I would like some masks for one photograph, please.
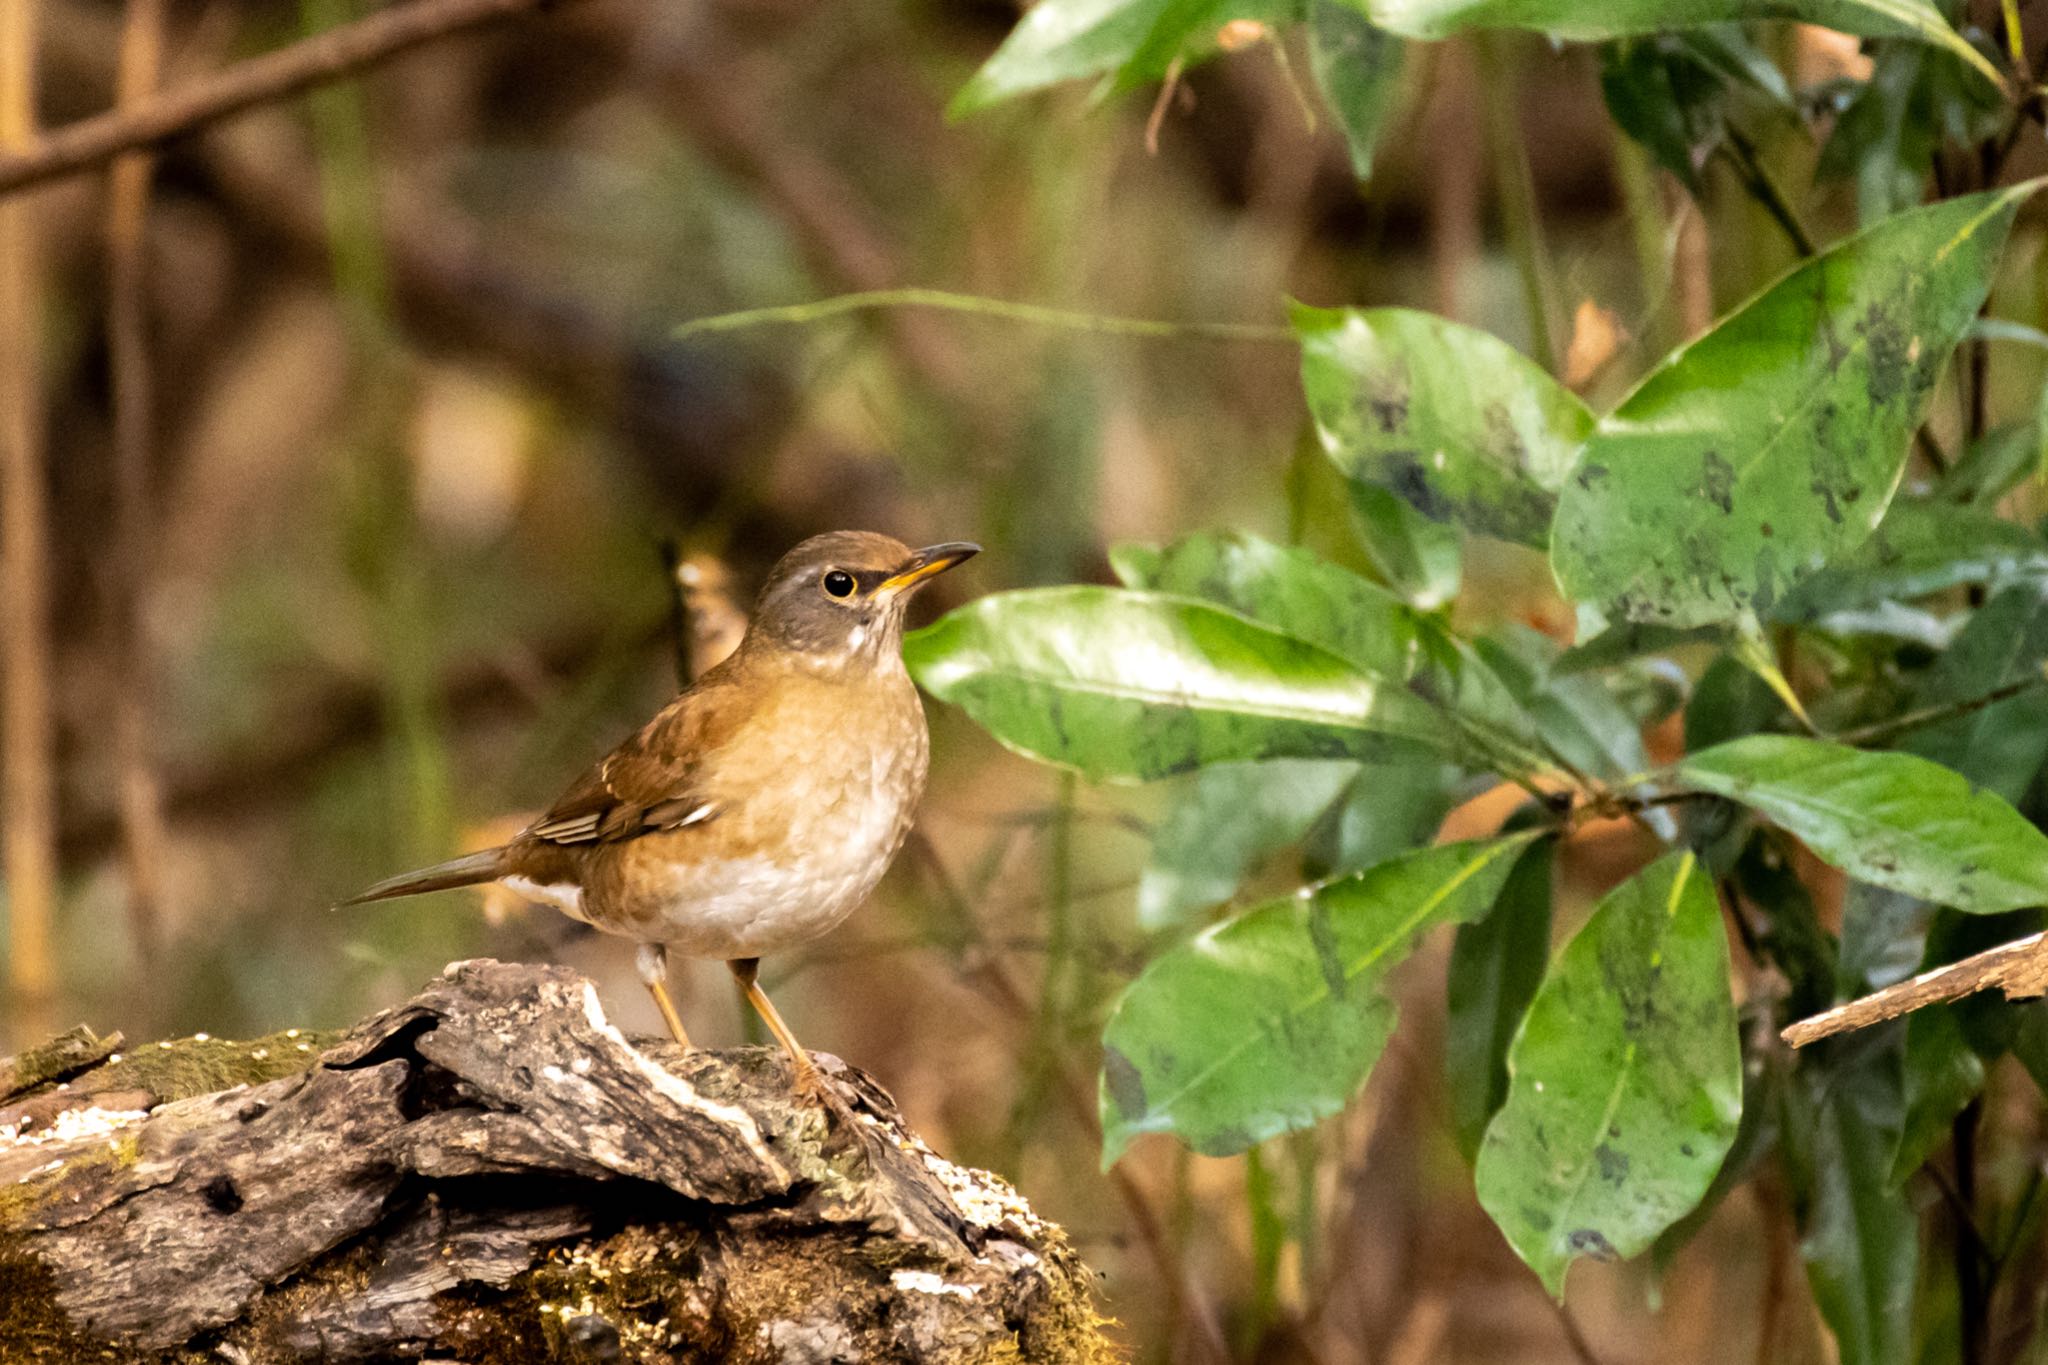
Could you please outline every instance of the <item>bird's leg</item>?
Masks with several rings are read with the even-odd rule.
[[[665,983],[668,969],[666,947],[660,944],[647,943],[640,945],[636,953],[636,970],[652,996],[674,1040],[687,1050],[692,1046],[677,1011],[668,994]]]
[[[851,1125],[852,1117],[843,1100],[822,1077],[808,1054],[799,1044],[769,998],[757,982],[759,958],[731,959],[727,964],[746,998],[761,1016],[792,1061],[794,1072],[794,1087],[800,1096],[820,1101]]]

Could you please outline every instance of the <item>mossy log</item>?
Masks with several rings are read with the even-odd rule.
[[[856,1118],[852,1126],[792,1097],[785,1059],[769,1048],[685,1052],[667,1043],[630,1042],[606,1019],[591,983],[562,968],[459,962],[413,1000],[338,1035],[283,1034],[242,1044],[199,1037],[120,1051],[80,1030],[0,1067],[0,1359],[12,1361],[177,1360],[248,1362],[307,1360],[917,1362],[1106,1360],[1084,1265],[1001,1179],[942,1160],[903,1125],[890,1098],[866,1076],[819,1056]]]

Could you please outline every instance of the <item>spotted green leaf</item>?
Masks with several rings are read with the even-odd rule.
[[[1799,582],[1863,541],[1884,516],[1937,374],[1982,303],[2017,205],[2034,187],[2024,186],[1949,200],[1887,219],[1807,262],[1654,370],[1587,440],[1560,495],[1550,548],[1556,579],[1569,598],[1600,604],[1610,617],[1688,627],[1766,613]]]
[[[1303,388],[1325,450],[1348,478],[1393,492],[1431,519],[1541,548],[1547,541],[1556,493],[1595,420],[1579,400],[1532,361],[1490,334],[1410,309],[1318,309],[1296,304],[1292,321],[1302,347]]]
[[[1307,1126],[1340,1110],[1365,1081],[1393,1027],[1395,1011],[1378,986],[1426,928],[1472,919],[1490,907],[1519,854],[1538,834],[1530,832],[1501,838],[1427,848],[1247,912],[1156,958],[1123,993],[1105,1029],[1100,1098],[1106,1167],[1143,1133],[1171,1133],[1197,1152],[1214,1155],[1236,1153],[1267,1138]]]
[[[2007,802],[1940,764],[1906,753],[1862,751],[1829,742],[1792,736],[1752,735],[1694,753],[1677,765],[1679,785],[1717,794],[1758,811],[1802,840],[1815,854],[1862,881],[1970,913],[1986,914],[2048,903],[2048,838]]]
[[[1742,1099],[1742,1073],[1724,932],[1709,878],[1691,853],[1668,855],[1609,894],[1556,960],[1533,999],[1509,1055],[1508,1097],[1486,1130],[1474,1171],[1479,1200],[1517,1252],[1559,1298],[1570,1264],[1579,1257],[1626,1258],[1643,1250],[1702,1199],[1737,1133]]]

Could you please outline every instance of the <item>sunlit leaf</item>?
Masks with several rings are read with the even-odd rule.
[[[1861,36],[1912,38],[1948,50],[1978,69],[1994,86],[2000,82],[1997,70],[1945,21],[1938,9],[1926,0],[1683,0],[1675,5],[1668,0],[1362,0],[1374,23],[1414,38],[1435,39],[1471,29],[1511,27],[1541,30],[1569,40],[1602,40],[1694,25],[1763,19],[1794,19]]]
[[[2048,902],[2048,838],[2001,798],[1981,790],[1953,770],[1905,753],[1871,752],[1802,737],[1754,735],[1689,755],[1676,768],[1679,785],[1717,794],[1758,811],[1801,839],[1815,854],[1861,880],[1971,913],[1993,913]]]
[[[1153,553],[1144,586],[1151,589],[1216,603],[1327,651],[1378,677],[1405,683],[1425,662],[1422,635],[1436,630],[1417,611],[1385,589],[1309,551],[1278,545],[1241,532],[1191,534]]]
[[[1539,547],[1546,543],[1556,494],[1579,445],[1593,428],[1593,416],[1578,399],[1531,360],[1489,334],[1411,309],[1327,310],[1295,305],[1292,320],[1302,346],[1303,388],[1326,451],[1349,478],[1394,492],[1430,519]]]
[[[1217,52],[1216,33],[1226,24],[1239,18],[1280,25],[1300,19],[1304,0],[1040,0],[1026,11],[1000,47],[955,96],[947,112],[958,117],[1017,96],[1076,79],[1109,76],[1121,87],[1162,77],[1176,60],[1199,61]]]
[[[1151,780],[1212,763],[1278,758],[1369,758],[1463,751],[1459,737],[1431,704],[1398,686],[1384,685],[1332,654],[1223,610],[1187,599],[1093,587],[1066,587],[993,594],[961,608],[905,639],[904,658],[915,680],[936,698],[959,705],[1006,746],[1098,779]]]
[[[1474,1173],[1479,1199],[1511,1244],[1553,1294],[1561,1297],[1569,1264],[1583,1255],[1607,1259],[1633,1257],[1699,1202],[1737,1134],[1742,1096],[1742,1072],[1724,931],[1710,881],[1692,854],[1670,854],[1610,893],[1558,957],[1532,1001],[1509,1055],[1510,1086],[1506,1100],[1486,1131]]]
[[[1937,374],[1982,302],[2015,210],[2032,185],[1950,200],[1888,219],[1809,261],[1654,370],[1586,442],[1560,495],[1551,545],[1552,564],[1566,596],[1600,604],[1612,618],[1695,626],[1770,611],[1797,583],[1868,537],[1885,513]]]
[[[1214,533],[1189,536],[1160,551],[1147,579],[1153,589],[1216,602],[1352,663],[1369,677],[1407,688],[1443,712],[1445,730],[1466,734],[1470,750],[1504,773],[1528,772],[1543,767],[1534,722],[1517,697],[1475,653],[1434,618],[1420,613],[1378,586],[1307,551],[1278,545],[1241,533]]]
[[[1393,1028],[1395,1009],[1379,990],[1381,979],[1411,950],[1419,933],[1435,925],[1468,920],[1489,908],[1532,833],[1420,850],[1297,896],[1266,904],[1201,934],[1155,959],[1123,993],[1105,1030],[1100,1100],[1106,1165],[1114,1162],[1140,1133],[1171,1132],[1196,1151],[1214,1155],[1234,1153],[1272,1136],[1305,1127],[1338,1111],[1363,1084]]]

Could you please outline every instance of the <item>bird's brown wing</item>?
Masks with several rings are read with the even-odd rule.
[[[700,789],[703,756],[724,737],[720,717],[731,713],[715,703],[720,685],[708,681],[676,699],[641,730],[592,767],[524,833],[527,838],[560,845],[585,845],[621,841],[663,830],[707,822],[718,814],[717,804]]]

